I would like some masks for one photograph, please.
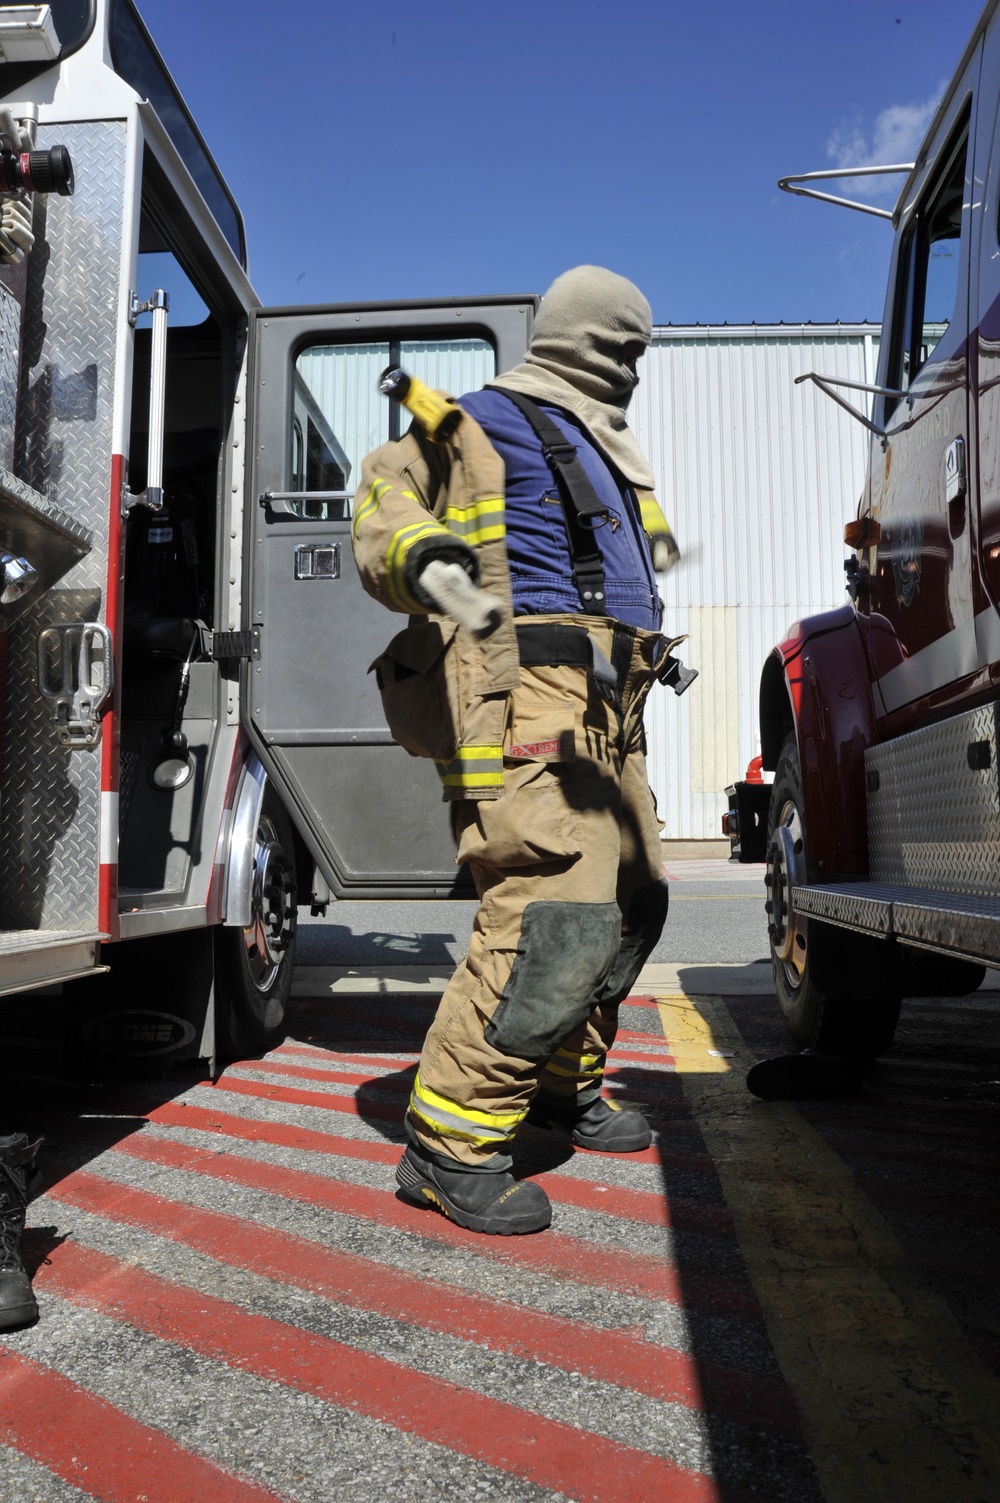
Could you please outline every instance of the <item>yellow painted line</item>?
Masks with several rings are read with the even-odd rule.
[[[856,1185],[848,1168],[790,1104],[757,1102],[744,1087],[745,1069],[754,1061],[721,997],[672,994],[658,998],[665,1035],[678,1064],[686,1097],[714,1162],[779,1365],[797,1403],[826,1503],[983,1503],[1000,1497],[1000,1381],[974,1351],[947,1305],[914,1270],[888,1224]],[[725,1072],[709,1060],[700,1074],[691,1066],[716,1045],[738,1051]]]
[[[733,1046],[728,1037],[719,1037],[710,1020],[703,1015],[694,1000],[681,994],[656,999],[665,1036],[669,1041],[675,1072],[682,1074],[726,1074],[731,1068],[727,1055],[732,1053]]]

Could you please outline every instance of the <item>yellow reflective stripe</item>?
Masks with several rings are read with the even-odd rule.
[[[439,522],[429,519],[408,526],[397,531],[390,540],[386,555],[386,584],[391,598],[403,608],[419,612],[425,609],[411,594],[406,586],[404,572],[406,559],[410,550],[416,542],[425,537],[447,535],[447,531]]]
[[[656,536],[669,535],[671,530],[663,512],[655,498],[647,493],[639,496],[640,513],[643,530],[651,537]]]
[[[560,1047],[546,1067],[548,1072],[564,1078],[595,1078],[603,1076],[606,1054],[595,1054],[580,1055]],[[557,1057],[573,1063],[575,1068],[554,1063]]]
[[[581,1064],[592,1065],[604,1060],[607,1056],[603,1053],[599,1054],[582,1054],[560,1047],[555,1051],[557,1056],[568,1059],[581,1062]]]
[[[437,773],[445,787],[478,787],[503,786],[503,746],[480,746],[470,745],[459,748],[451,759],[436,762]]]
[[[524,1118],[527,1108],[515,1113],[491,1113],[461,1105],[427,1088],[417,1072],[410,1099],[411,1112],[432,1127],[448,1136],[455,1136],[478,1143],[502,1143],[513,1137]]]
[[[376,478],[372,483],[366,496],[356,509],[353,521],[353,530],[355,537],[361,522],[376,512],[383,495],[392,488],[389,482],[383,481]]]
[[[505,503],[502,497],[475,500],[464,507],[453,505],[446,506],[444,520],[449,530],[471,546],[477,546],[486,542],[504,538],[506,533],[505,520]]]

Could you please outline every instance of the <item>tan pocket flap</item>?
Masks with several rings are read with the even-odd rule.
[[[392,663],[394,671],[392,676],[398,679],[428,673],[434,666],[456,634],[457,626],[453,621],[436,619],[423,622],[413,623],[393,638],[384,651],[368,668],[369,673],[378,669],[384,674],[387,665]]]

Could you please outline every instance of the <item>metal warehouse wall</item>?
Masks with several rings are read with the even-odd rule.
[[[719,839],[726,784],[743,775],[749,760],[759,752],[758,683],[764,658],[792,621],[845,602],[843,524],[854,516],[863,484],[868,432],[810,382],[795,386],[795,376],[809,372],[873,383],[878,353],[878,325],[817,325],[660,327],[640,368],[641,383],[629,413],[630,423],[652,464],[659,498],[685,557],[661,582],[666,608],[665,631],[690,637],[680,651],[701,676],[681,699],[656,686],[647,715],[650,777],[668,839]],[[843,394],[867,411],[864,393]]]

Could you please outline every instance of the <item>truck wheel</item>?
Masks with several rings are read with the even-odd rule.
[[[216,931],[216,1046],[219,1057],[235,1059],[273,1045],[282,1033],[295,960],[297,916],[293,834],[289,817],[270,789],[266,792],[257,831],[252,877],[251,924],[246,928],[223,927]]]
[[[853,982],[851,996],[836,996],[817,985],[810,953],[818,938],[814,929],[811,947],[809,919],[795,911],[792,888],[808,884],[807,836],[803,817],[804,799],[796,740],[791,735],[783,746],[775,773],[768,819],[769,838],[765,879],[769,892],[766,907],[776,994],[790,1035],[800,1047],[815,1047],[858,1057],[871,1057],[884,1051],[892,1041],[900,1011],[900,995],[885,995],[881,987],[871,996],[856,996],[857,977],[865,975],[872,947],[882,942],[841,930],[836,933],[837,964]]]

